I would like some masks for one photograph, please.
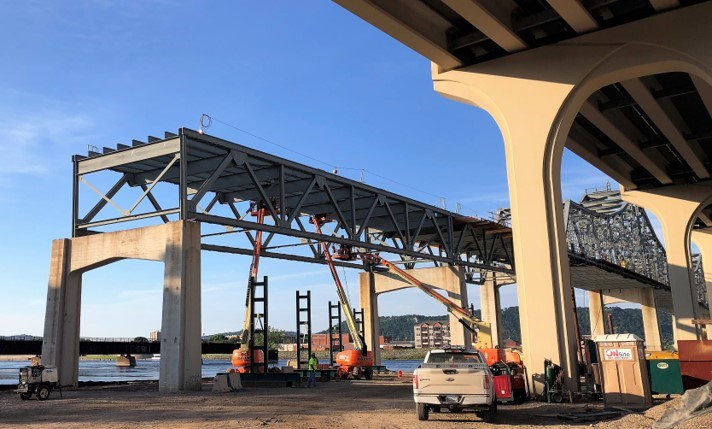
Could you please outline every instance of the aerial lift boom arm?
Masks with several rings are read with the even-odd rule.
[[[257,277],[262,247],[262,230],[258,229],[256,232],[256,236],[253,251],[253,256],[250,268],[248,282],[245,307],[246,307],[243,329],[241,335],[241,341],[243,350],[249,346],[250,324],[253,314],[253,310],[251,304],[251,290],[250,286],[251,282],[257,281]],[[256,211],[254,213],[257,218],[257,223],[261,225],[264,221],[266,210],[263,204],[256,203]]]
[[[337,289],[337,294],[342,311],[345,316],[347,325],[354,342],[354,347],[359,350],[366,351],[366,347],[365,342],[357,328],[355,319],[351,309],[348,297],[341,282],[332,258],[327,241],[322,241],[321,244],[325,258],[329,267]],[[322,234],[321,229],[320,220],[316,217],[312,217],[310,221],[314,224],[318,234]]]
[[[405,281],[417,287],[430,296],[434,298],[446,306],[447,310],[458,318],[463,319],[471,323],[476,324],[480,322],[479,320],[470,315],[468,311],[438,293],[430,286],[420,281],[394,264],[377,255],[371,254],[358,254],[361,258],[377,265],[382,265],[388,268],[392,272],[396,274]]]

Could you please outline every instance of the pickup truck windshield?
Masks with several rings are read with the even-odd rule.
[[[480,355],[472,353],[447,353],[431,353],[428,359],[425,363],[431,363],[435,364],[444,363],[457,363],[466,364],[483,363]]]

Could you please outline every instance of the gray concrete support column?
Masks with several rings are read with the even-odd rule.
[[[493,343],[493,347],[499,346],[502,340],[500,333],[501,309],[499,295],[499,289],[496,280],[495,273],[491,272],[486,274],[484,283],[480,287],[481,317],[484,322],[490,323],[491,327],[491,334]]]
[[[646,349],[652,351],[658,351],[662,350],[662,346],[659,326],[656,306],[655,303],[654,293],[652,288],[641,288],[639,291],[644,331]]]
[[[364,340],[368,348],[373,353],[374,365],[381,365],[381,359],[379,339],[380,329],[378,318],[378,311],[377,296],[375,282],[375,274],[371,271],[366,273],[362,273],[359,278],[360,286],[360,305],[363,310],[364,336]]]
[[[79,341],[81,308],[82,273],[122,259],[132,258],[165,262],[165,279],[163,310],[161,360],[159,388],[163,393],[181,390],[201,390],[200,239],[200,223],[178,221],[162,225],[92,235],[54,241],[52,247],[42,355],[43,363],[57,366],[62,385],[78,386]]]
[[[71,240],[65,239],[59,239],[52,242],[51,258],[42,352],[42,364],[57,366],[59,381],[62,386],[78,387],[78,374],[80,329],[81,295],[81,273],[70,273],[71,253]]]
[[[605,317],[603,299],[603,294],[599,291],[588,291],[589,301],[589,317],[592,336],[605,334],[605,326],[606,322]]]
[[[201,330],[200,255],[200,223],[182,221],[175,224],[166,239],[163,304],[161,338],[161,354],[159,392],[172,392],[182,390],[200,390],[202,378],[201,363]]]
[[[461,324],[456,316],[449,314],[450,332],[450,337],[451,345],[462,346],[466,348],[472,348],[472,333]],[[459,277],[459,287],[456,286],[458,290],[447,289],[447,295],[450,300],[463,308],[468,309],[468,302],[467,287],[461,270],[457,270]]]

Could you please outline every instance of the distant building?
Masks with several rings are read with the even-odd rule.
[[[450,324],[446,321],[431,321],[429,322],[415,323],[414,328],[415,348],[442,348],[450,345]]]
[[[154,342],[159,342],[160,340],[160,336],[161,332],[158,330],[154,331],[151,331],[149,335],[149,341]]]
[[[329,334],[312,334],[311,338],[312,344],[312,350],[329,350]],[[341,341],[342,345],[347,345],[350,341],[350,335],[346,333],[341,333]]]

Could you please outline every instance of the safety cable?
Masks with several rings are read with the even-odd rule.
[[[362,171],[361,180],[363,183],[363,173],[367,173],[376,177],[421,193],[432,197],[440,199],[441,203],[446,201],[445,197],[431,193],[407,184],[397,181],[363,168],[345,167],[340,167],[295,150],[271,140],[236,126],[228,122],[207,114],[202,114],[200,118],[200,127],[199,132],[202,133],[209,128],[213,122],[216,122],[260,140],[273,145],[290,152],[331,168],[335,173],[339,170]]]

